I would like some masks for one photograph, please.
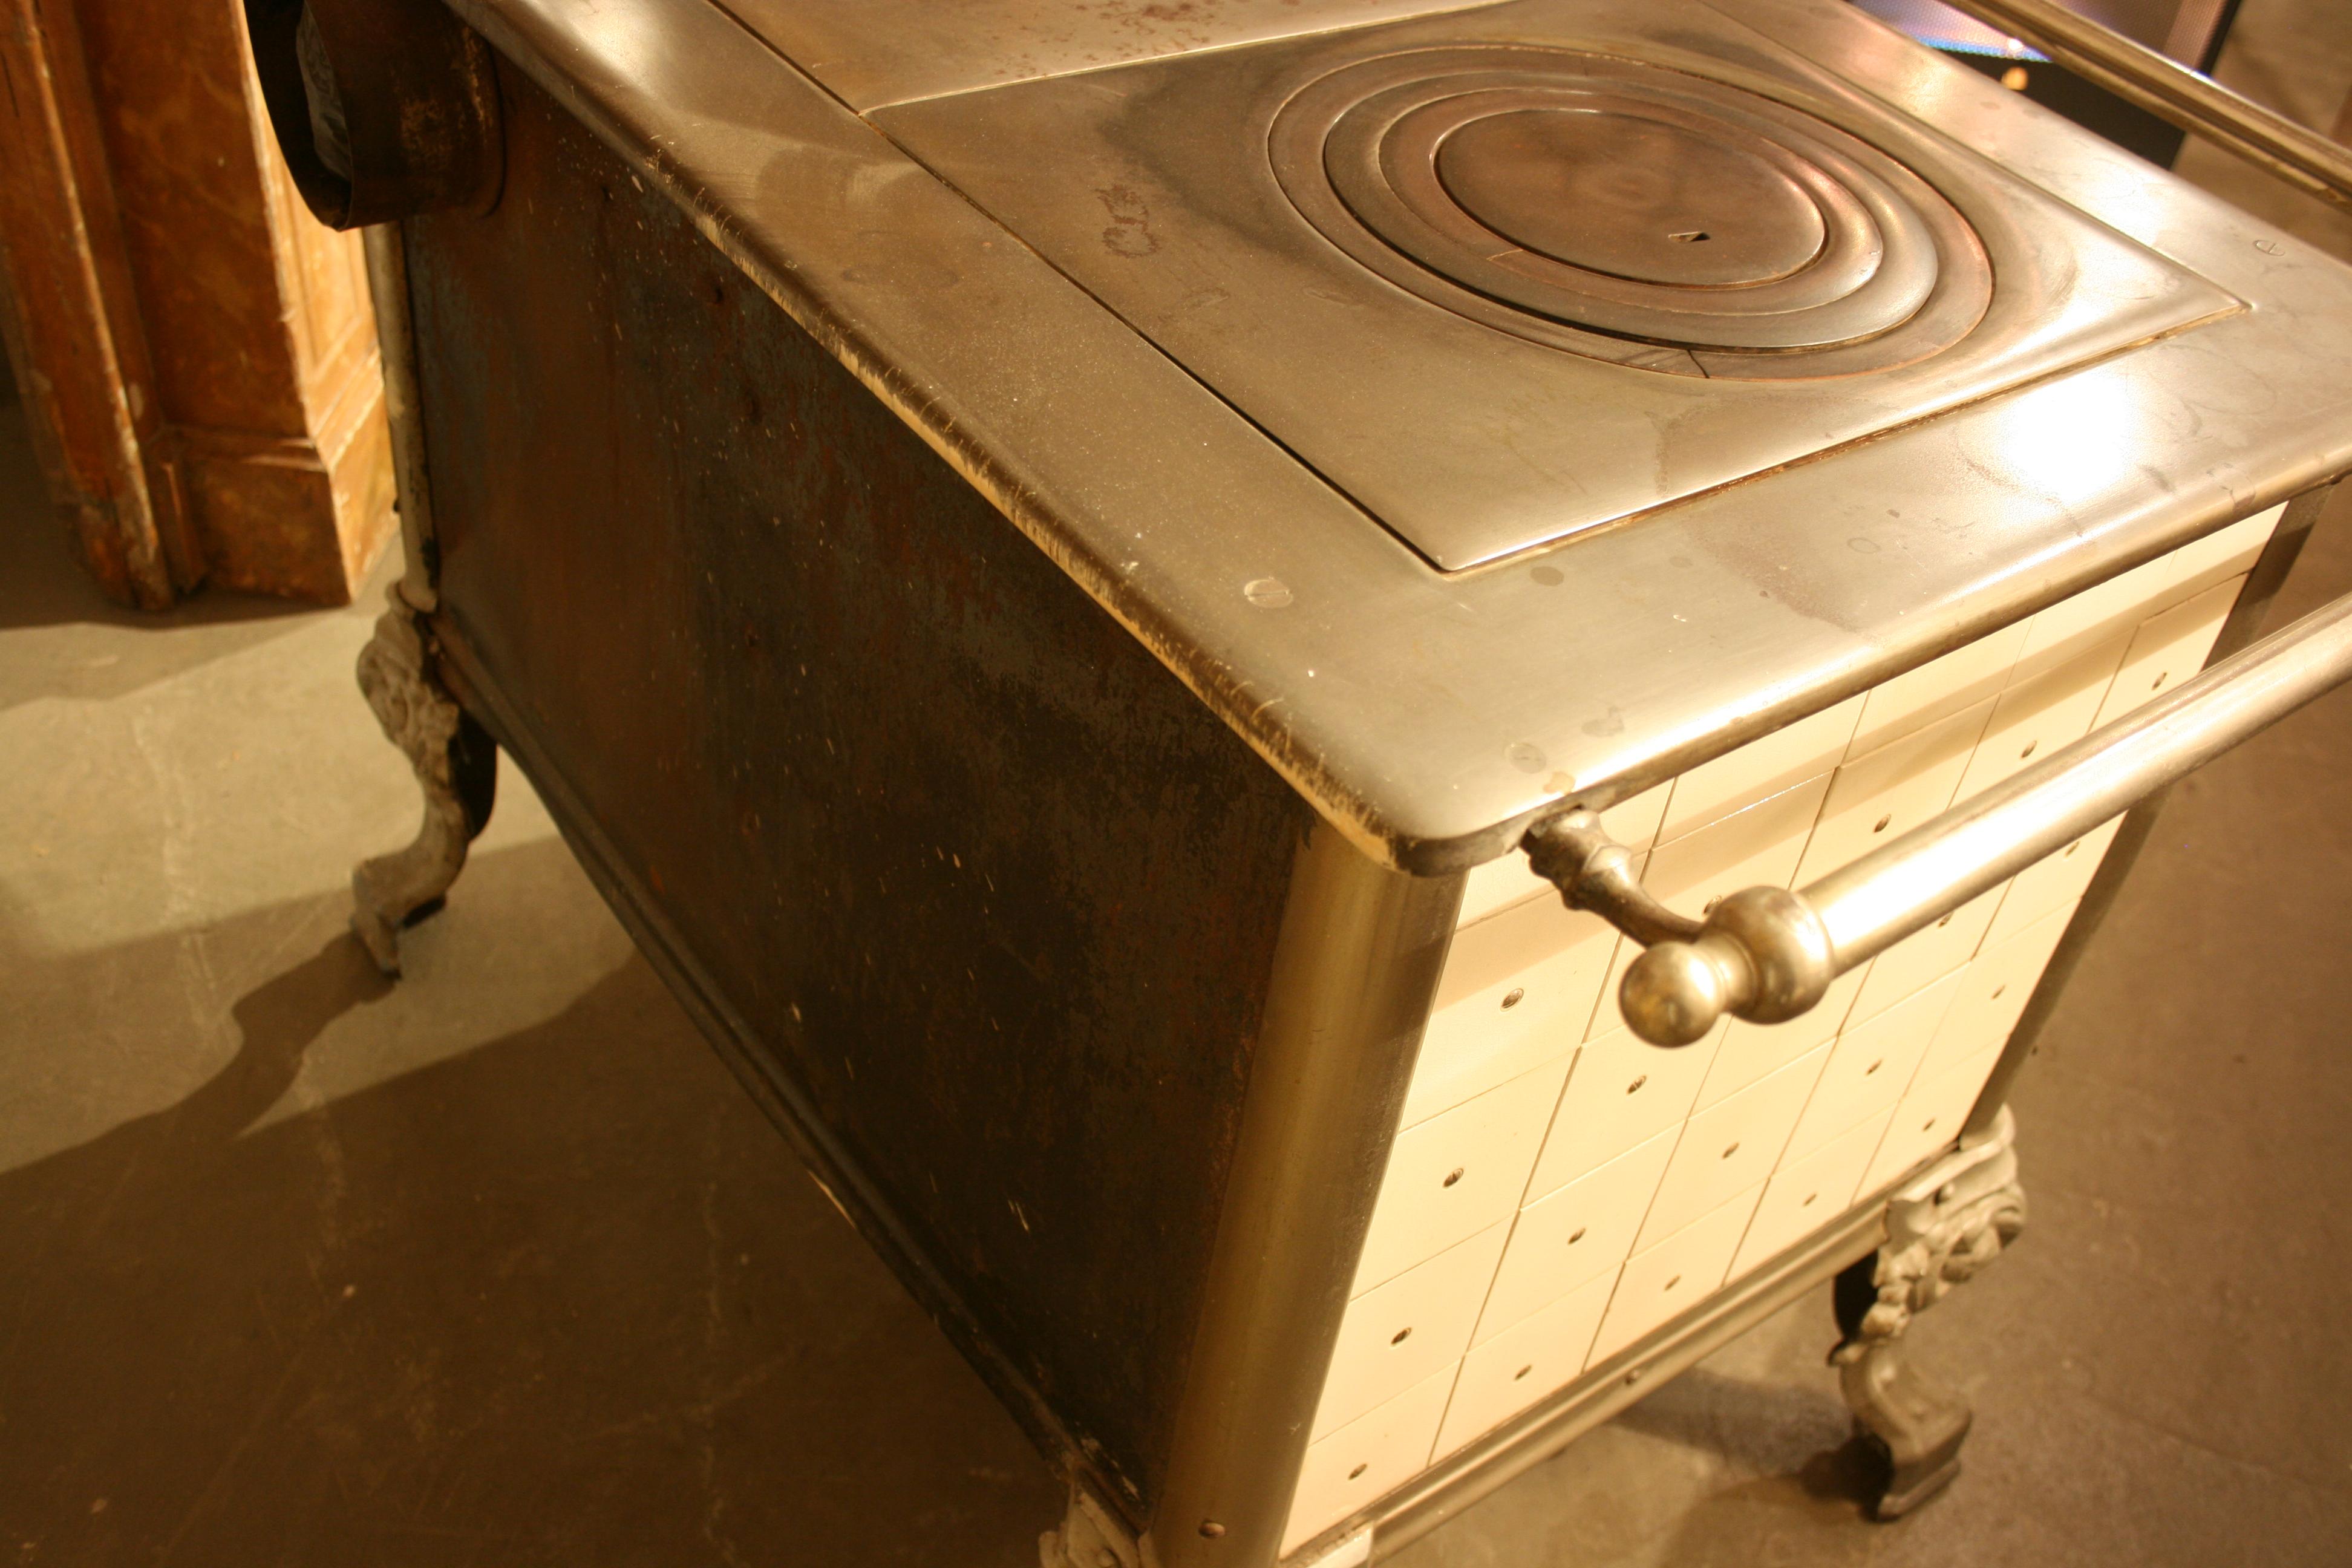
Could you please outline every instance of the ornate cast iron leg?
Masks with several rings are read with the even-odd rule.
[[[387,609],[357,662],[358,683],[388,737],[405,752],[426,797],[423,826],[415,841],[402,850],[363,862],[353,873],[353,929],[384,973],[399,973],[399,931],[436,910],[464,864],[469,844],[488,821],[496,788],[496,747],[486,731],[459,707],[435,675],[431,649],[416,612],[395,585]]]
[[[1914,1316],[1975,1275],[2021,1233],[2026,1217],[2025,1196],[2017,1178],[2013,1120],[2004,1108],[1989,1139],[1951,1157],[1895,1193],[1889,1204],[1887,1241],[1877,1254],[1853,1266],[1836,1280],[1834,1300],[1843,1340],[1831,1354],[1860,1435],[1878,1452],[1886,1468],[1885,1485],[1871,1509],[1877,1520],[1895,1520],[1932,1497],[1955,1478],[1972,1415],[1965,1399],[1906,1360],[1899,1339]]]

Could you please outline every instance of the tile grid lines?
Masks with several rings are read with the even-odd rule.
[[[1619,936],[1612,945],[1609,959],[1602,971],[1603,979],[1598,993],[1594,997],[1582,1037],[1575,1047],[1568,1074],[1564,1076],[1560,1096],[1556,1100],[1545,1127],[1544,1142],[1548,1142],[1557,1124],[1568,1085],[1573,1082],[1576,1069],[1583,1065],[1586,1050],[1595,1034],[1598,1021],[1609,997],[1608,977],[1612,974],[1626,939]],[[1779,1175],[1789,1147],[1820,1089],[1822,1078],[1826,1075],[1830,1055],[1825,1052],[1822,1067],[1795,1121],[1783,1139],[1765,1182],[1752,1190],[1757,1201],[1748,1215],[1732,1254],[1735,1263],[1753,1229],[1758,1216],[1762,1211],[1762,1197],[1769,1190],[1771,1179]],[[2004,673],[2001,685],[1990,701],[1985,701],[1983,717],[1969,742],[1969,754],[1972,759],[1991,729],[2001,699],[2021,687],[2020,673],[2026,668],[2027,659],[2021,655],[2012,661]],[[1847,763],[1860,760],[1917,732],[1919,726],[1909,727],[1894,735],[1877,734],[1870,749],[1858,756],[1851,750],[1861,731],[1861,711],[1857,709],[1854,731],[1850,733],[1835,764],[1829,771],[1832,775]],[[1679,840],[1725,819],[1721,816],[1683,826],[1669,837],[1663,833],[1664,823],[1672,815],[1675,797],[1684,785],[1685,779],[1678,777],[1670,787],[1666,799],[1660,808],[1660,832],[1653,840],[1653,847]],[[1436,1447],[1443,1440],[1445,1418],[1461,1392],[1461,1382],[1470,1356],[1465,1347],[1465,1355],[1454,1363],[1453,1384],[1449,1386],[1446,1403],[1441,1409],[1436,1428],[1432,1436],[1430,1453],[1423,1458],[1423,1464],[1434,1463]],[[2135,625],[2144,625],[2148,618],[2170,610],[2194,595],[2174,594],[2141,605],[2135,618]],[[1616,1276],[1611,1284],[1609,1299],[1604,1302],[1594,1330],[1594,1343],[1616,1301],[1631,1258],[1616,1265]],[[1534,1183],[1536,1167],[1531,1165],[1528,1174],[1523,1183],[1521,1196],[1510,1217],[1511,1229],[1505,1239],[1507,1253],[1510,1235],[1516,1235],[1528,1203],[1528,1194]],[[1933,1046],[1929,1051],[1922,1053],[1895,1100],[1898,1108],[1919,1085],[1921,1074],[1925,1072]],[[1806,835],[1806,842],[1800,849],[1796,863],[1801,868],[1828,812],[1829,795],[1825,790],[1822,805]],[[1862,1179],[1866,1181],[1894,1129],[1894,1119],[1890,1116],[1887,1127],[1882,1130]],[[1474,1340],[1500,1275],[1498,1268],[1497,1274],[1488,1279],[1472,1331]],[[1989,921],[1984,933],[1980,933],[1969,953],[1955,967],[1964,967],[1981,954],[1992,927],[1992,921]],[[2101,702],[2095,706],[2102,708],[2126,660],[2119,653],[2116,668],[2110,669],[2102,687]],[[1955,778],[1952,793],[1936,810],[1939,812],[1949,808],[1966,781],[1968,764],[1964,764],[1959,776]],[[1676,1131],[1675,1148],[1668,1156],[1668,1169],[1689,1134],[1689,1120],[1687,1116]],[[1503,909],[1517,908],[1527,900],[1517,900],[1500,909],[1487,911],[1478,918],[1482,921],[1503,912]],[[1654,1208],[1659,1194],[1654,1190],[1644,1210],[1643,1225],[1646,1225],[1648,1214]],[[1822,775],[1816,774],[1788,788],[1800,788],[1815,782]],[[1832,1040],[1832,1052],[1836,1041],[1843,1037],[1846,1026],[1843,1023]],[[2001,903],[2005,903],[2014,886],[2003,888]],[[1931,984],[1954,970],[1948,968],[1927,983]],[[1993,919],[1998,920],[2001,905],[1996,903]],[[1591,1347],[1588,1343],[1584,1359],[1589,1359]],[[1649,850],[1645,848],[1643,858],[1645,865]],[[1849,1194],[1845,1202],[1851,1203],[1853,1194]],[[1726,1203],[1738,1201],[1736,1195]],[[1993,1053],[1980,1051],[1979,1057]],[[1639,1236],[1641,1227],[1637,1226],[1635,1235]],[[1796,874],[1792,871],[1790,877],[1792,882]],[[1724,816],[1737,815],[1736,811]]]

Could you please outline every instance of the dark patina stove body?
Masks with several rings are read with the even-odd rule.
[[[2193,681],[2210,655],[2242,647],[2352,443],[2352,274],[1825,0],[1086,5],[903,0],[249,0],[257,49],[289,162],[323,216],[372,224],[411,560],[362,680],[428,787],[424,837],[359,873],[361,933],[392,967],[401,926],[436,905],[488,813],[496,748],[522,763],[622,918],[815,1173],[1072,1479],[1057,1565],[1349,1563],[1394,1549],[1803,1290],[1837,1275],[1848,1394],[1889,1458],[1889,1512],[1948,1479],[1967,1411],[1896,1358],[1906,1319],[1995,1254],[2024,1219],[2002,1093],[2148,816],[2125,807],[2351,668],[2339,610]]]

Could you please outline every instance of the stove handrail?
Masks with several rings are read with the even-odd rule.
[[[2151,114],[2214,143],[2304,191],[2352,208],[2352,150],[2217,83],[2211,79],[2051,0],[1944,0],[1955,8],[2030,45],[2058,64]]]
[[[1568,906],[1598,913],[1649,949],[1629,967],[1619,992],[1622,1013],[1635,1034],[1656,1046],[1682,1046],[1702,1039],[1725,1013],[1758,1023],[1781,1022],[1811,1009],[1833,980],[2352,678],[2352,595],[2347,595],[2211,667],[2174,690],[1797,891],[1764,886],[1731,894],[1700,921],[1666,910],[1639,886],[1633,852],[1608,838],[1597,814],[1579,807],[1538,821],[1521,840],[1537,871],[1558,885]]]

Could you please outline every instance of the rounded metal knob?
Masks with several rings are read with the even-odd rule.
[[[1818,915],[1801,897],[1779,888],[1751,888],[1732,895],[1715,907],[1693,941],[1664,941],[1649,947],[1630,967],[1621,987],[1621,1007],[1637,1037],[1659,1046],[1685,1046],[1703,1037],[1727,1012],[1753,1022],[1774,1023],[1794,1017],[1819,1003],[1837,972],[1834,948]]]

